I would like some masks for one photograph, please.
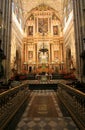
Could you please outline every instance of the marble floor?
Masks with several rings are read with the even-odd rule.
[[[63,113],[59,106],[58,101],[56,94],[56,92],[52,90],[35,90],[31,93],[30,98],[31,99],[22,116],[21,117],[21,118],[16,127],[16,130],[79,130],[76,125],[73,121],[71,117],[70,118],[69,114],[65,114],[66,112]],[[46,101],[45,98],[43,99],[45,100],[41,100],[40,96],[41,97],[47,97],[51,97],[52,101],[51,101],[54,105],[54,107],[51,103],[52,106],[51,106],[49,105],[48,98]],[[48,116],[47,112],[49,108],[50,107],[51,107],[52,110],[52,107],[56,110],[53,109],[50,116]],[[33,104],[35,106],[37,103],[37,110],[35,107],[33,108],[31,108]],[[34,115],[33,113],[37,112],[38,116]],[[38,101],[38,103],[35,99],[36,99],[37,96]],[[39,99],[40,99],[41,103],[40,105]],[[34,100],[36,101],[35,104],[34,104]],[[55,116],[54,114],[53,110],[54,112],[55,111]],[[31,110],[33,111],[31,114]],[[43,113],[44,116],[42,116]],[[47,107],[46,105],[47,103]],[[38,112],[40,111],[40,113]],[[38,114],[42,114],[40,115]]]

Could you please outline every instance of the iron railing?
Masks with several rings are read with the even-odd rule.
[[[2,93],[0,95],[0,130],[4,129],[4,128],[7,124],[12,118],[19,109],[24,102],[25,102],[29,95],[28,83],[26,82],[25,82],[21,84]]]
[[[82,92],[76,89],[62,83],[58,83],[58,88],[57,93],[58,91],[58,96],[61,101],[65,106],[69,112],[76,123],[80,129],[80,130],[84,130],[85,128],[85,93]]]

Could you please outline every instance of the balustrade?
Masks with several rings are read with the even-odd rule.
[[[26,82],[22,83],[24,84],[20,84],[20,85],[10,89],[0,94],[0,129],[3,129],[10,120],[11,118],[12,120],[12,118],[18,110],[20,107],[25,101],[28,97],[29,95],[28,83]]]
[[[81,130],[83,130],[85,127],[85,93],[82,92],[76,89],[64,84],[60,83],[58,83],[58,88],[57,93],[58,91],[58,96],[61,101],[66,107],[73,118]]]

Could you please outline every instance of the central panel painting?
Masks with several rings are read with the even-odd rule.
[[[38,18],[38,32],[41,33],[47,33],[48,31],[48,18]]]

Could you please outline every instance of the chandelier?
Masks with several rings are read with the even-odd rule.
[[[45,47],[44,42],[44,35],[45,35],[43,31],[43,47],[38,51],[43,52],[43,54],[46,52],[48,52],[48,49]]]
[[[48,49],[43,46],[43,48],[42,48],[38,51],[43,52],[43,54],[46,52],[48,52]]]

